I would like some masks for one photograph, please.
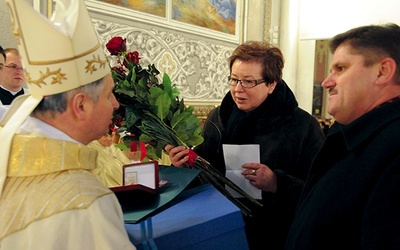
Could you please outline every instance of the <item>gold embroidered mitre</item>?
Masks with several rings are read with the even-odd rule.
[[[64,92],[95,81],[103,77],[110,72],[106,57],[101,46],[97,35],[83,1],[57,1],[56,10],[51,20],[49,20],[35,10],[24,1],[12,0],[7,0],[7,5],[9,9],[13,32],[16,39],[23,63],[28,87],[32,96],[45,96]],[[69,2],[69,4],[64,4],[61,2]]]
[[[7,172],[10,148],[14,134],[23,122],[31,113],[44,97],[72,90],[96,81],[110,73],[110,69],[90,17],[83,0],[57,0],[54,13],[50,21],[45,17],[35,10],[24,0],[5,0],[11,18],[12,28],[19,49],[30,94],[17,97],[0,121],[0,151],[2,156],[0,160],[0,198]]]

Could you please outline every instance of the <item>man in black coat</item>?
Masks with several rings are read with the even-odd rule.
[[[336,122],[328,133],[324,146],[316,157],[305,185],[297,211],[286,244],[286,249],[399,249],[400,245],[400,74],[400,27],[394,24],[378,26],[373,25],[356,28],[335,36],[330,42],[330,49],[334,53],[331,65],[331,72],[321,85],[329,91],[329,99],[328,112],[335,117]]]

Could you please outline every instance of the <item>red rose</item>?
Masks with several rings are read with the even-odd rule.
[[[194,151],[190,149],[187,155],[189,156],[189,158],[187,162],[191,168],[192,167],[193,167],[197,157],[199,156],[194,152]]]
[[[126,50],[126,39],[121,38],[123,37],[116,36],[118,37],[114,37],[111,39],[109,41],[106,45],[106,47],[112,56],[113,55],[117,55],[122,52],[125,52]]]
[[[134,64],[139,64],[139,61],[140,59],[138,51],[132,51],[134,52],[130,52],[126,54],[126,58],[128,61],[133,63]]]
[[[113,69],[112,70],[116,71],[117,72],[121,75],[124,76],[126,75],[125,72],[124,68],[121,66],[115,66],[111,68]]]

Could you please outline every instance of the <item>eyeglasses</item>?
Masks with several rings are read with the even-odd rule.
[[[16,71],[20,70],[22,71],[25,69],[23,67],[19,67],[16,65],[5,65],[5,67],[9,68]]]
[[[238,83],[240,83],[243,88],[252,88],[258,85],[259,84],[267,81],[267,79],[261,79],[257,80],[251,79],[242,79],[242,80],[228,76],[228,79],[229,85],[233,86],[237,86]]]

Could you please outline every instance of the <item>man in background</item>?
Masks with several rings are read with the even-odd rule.
[[[287,249],[305,250],[336,249],[399,249],[400,243],[400,98],[400,26],[393,24],[379,26],[371,25],[356,28],[335,36],[330,42],[330,48],[333,53],[330,75],[323,81],[322,87],[329,91],[328,112],[335,118],[335,122],[329,130],[323,147],[316,157],[305,185],[302,195],[287,241]]]
[[[3,72],[2,77],[0,75],[0,104],[6,105],[10,105],[11,103],[17,96],[29,93],[28,89],[22,88],[25,80],[24,75],[21,58],[18,50],[14,48],[6,48],[5,51],[5,58],[8,60],[5,60],[4,68]]]

